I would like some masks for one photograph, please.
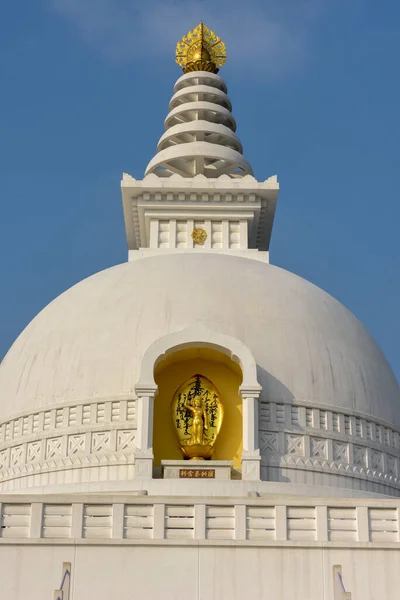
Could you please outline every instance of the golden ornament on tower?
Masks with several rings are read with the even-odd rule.
[[[203,245],[205,242],[207,238],[207,234],[205,230],[201,228],[195,228],[192,232],[191,236],[194,243],[196,244]]]
[[[176,61],[182,68],[185,74],[194,71],[206,71],[214,73],[218,73],[220,67],[226,63],[226,45],[214,32],[209,29],[201,22],[198,26],[191,31],[177,43],[176,52]]]

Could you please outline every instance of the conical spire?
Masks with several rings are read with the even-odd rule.
[[[175,83],[174,94],[169,105],[169,113],[164,123],[165,132],[158,142],[157,153],[147,166],[146,175],[153,173],[163,177],[179,174],[184,177],[192,177],[201,174],[209,178],[217,178],[223,174],[236,178],[254,174],[252,168],[243,156],[241,143],[236,134],[236,122],[231,112],[232,106],[227,94],[226,84],[216,73],[226,60],[225,44],[201,23],[177,44],[177,61],[186,73]]]

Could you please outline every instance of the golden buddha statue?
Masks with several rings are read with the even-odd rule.
[[[208,429],[207,420],[207,416],[203,404],[202,400],[200,396],[195,396],[192,401],[192,404],[189,404],[188,400],[186,395],[184,405],[189,412],[191,413],[193,418],[192,427],[192,432],[191,437],[189,443],[191,445],[197,444],[204,445],[204,432]]]
[[[183,384],[179,388],[174,395],[172,403],[172,416],[182,451],[186,458],[193,459],[204,459],[211,458],[216,440],[222,424],[223,414],[223,406],[218,392],[213,383],[202,375],[196,374]]]

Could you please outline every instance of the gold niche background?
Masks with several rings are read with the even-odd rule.
[[[183,456],[178,436],[171,415],[172,402],[178,389],[196,374],[200,374],[211,382],[218,391],[223,407],[223,423],[216,440],[212,455],[212,460],[234,460],[234,468],[240,468],[241,464],[242,444],[242,401],[239,394],[239,389],[242,379],[240,367],[224,354],[208,348],[191,348],[170,354],[155,367],[155,379],[158,386],[158,393],[155,400],[154,413],[153,446],[155,466],[161,466],[161,460],[181,460]]]

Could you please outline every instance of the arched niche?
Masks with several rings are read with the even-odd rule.
[[[161,459],[178,460],[183,458],[179,445],[171,413],[171,401],[177,389],[194,375],[198,373],[210,380],[216,387],[223,401],[224,413],[223,426],[218,436],[214,449],[213,460],[233,460],[235,469],[241,468],[243,427],[242,422],[242,399],[240,393],[240,388],[242,381],[242,373],[239,365],[224,353],[208,347],[189,347],[164,355],[164,359],[157,362],[154,372],[157,389],[154,406],[153,441],[154,466],[161,466]]]
[[[249,349],[238,339],[209,329],[201,325],[169,334],[159,339],[148,348],[142,359],[140,379],[136,385],[137,402],[136,471],[136,477],[145,478],[152,477],[154,459],[153,448],[154,416],[154,399],[158,392],[157,379],[161,378],[166,366],[174,364],[174,358],[183,365],[186,361],[195,361],[195,356],[204,361],[203,366],[211,369],[211,363],[214,362],[214,376],[219,369],[231,371],[230,381],[233,386],[236,373],[236,382],[242,379],[239,391],[242,402],[242,444],[241,463],[243,479],[258,480],[260,476],[260,455],[258,443],[258,400],[261,390],[257,380],[256,363]],[[166,382],[165,394],[171,393],[172,388],[178,380],[176,374]],[[168,407],[164,406],[165,416]],[[195,373],[190,372],[188,378]],[[224,454],[221,449],[220,454]]]

